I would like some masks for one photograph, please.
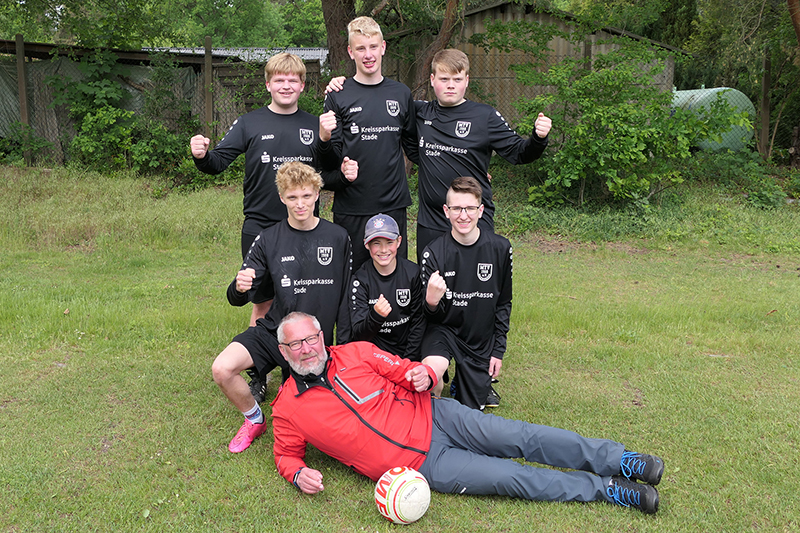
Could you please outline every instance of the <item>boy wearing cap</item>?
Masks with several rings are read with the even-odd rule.
[[[398,255],[398,249],[403,241],[397,222],[390,216],[380,213],[370,218],[365,225],[364,244],[371,258],[353,275],[351,297],[351,341],[370,341],[387,352],[400,355],[408,359],[419,361],[421,340],[424,332],[424,319],[422,309],[423,297],[418,265]]]

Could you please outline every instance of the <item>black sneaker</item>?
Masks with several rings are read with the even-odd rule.
[[[622,476],[613,476],[606,492],[612,503],[627,507],[632,507],[648,514],[653,514],[657,512],[659,504],[659,496],[657,490],[653,486],[632,481]]]
[[[251,368],[246,371],[251,380],[249,385],[251,393],[258,404],[265,402],[266,388],[266,382],[260,378],[257,371]]]
[[[494,388],[495,387],[491,386],[486,400],[485,407],[496,408],[494,407],[499,407],[500,401],[500,396]]]
[[[621,463],[621,472],[627,478],[633,480],[639,480],[652,485],[656,485],[660,482],[664,469],[664,464],[662,459],[658,456],[625,451],[622,456]]]

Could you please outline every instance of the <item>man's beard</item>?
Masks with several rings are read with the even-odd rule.
[[[308,365],[303,365],[294,362],[290,360],[287,361],[292,370],[299,375],[304,376],[311,374],[319,376],[323,374],[326,366],[327,360],[327,353],[325,357],[312,367]]]

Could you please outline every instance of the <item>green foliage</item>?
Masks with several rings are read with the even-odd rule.
[[[327,34],[324,20],[321,0],[289,0],[279,8],[285,22],[285,28],[287,32],[287,42],[290,46],[301,47],[322,47],[327,45]]]
[[[721,151],[714,153],[700,152],[690,161],[686,168],[687,172],[699,177],[698,181],[713,184],[730,194],[743,196],[749,203],[755,206],[765,208],[775,208],[784,205],[787,194],[776,179],[774,170],[765,164],[762,159],[757,153],[743,151],[739,152]]]
[[[34,130],[29,126],[20,122],[15,122],[10,125],[10,131],[8,136],[4,138],[0,138],[0,163],[5,164],[12,164],[23,161],[24,155],[28,153],[35,158],[42,151],[52,148],[52,143],[41,137],[37,136]]]
[[[609,52],[585,58],[580,54],[562,59],[545,70],[540,64],[544,64],[548,53],[547,44],[555,37],[566,39],[577,48],[594,27],[590,25],[578,26],[573,33],[563,32],[553,25],[521,22],[486,24],[487,33],[472,41],[487,48],[524,51],[536,58],[533,62],[512,67],[519,81],[525,85],[549,87],[547,91],[531,99],[518,102],[518,107],[525,118],[518,125],[521,132],[531,132],[538,113],[544,109],[553,120],[553,130],[550,134],[550,153],[540,163],[547,177],[528,191],[530,200],[539,205],[567,202],[580,205],[588,201],[620,201],[646,207],[652,197],[685,180],[677,167],[699,140],[714,138],[734,124],[747,124],[747,117],[725,108],[721,100],[710,113],[699,115],[670,107],[672,95],[654,83],[670,59],[664,52],[629,39],[614,39]]]
[[[202,44],[206,35],[212,36],[214,47],[279,47],[287,44],[287,38],[280,6],[276,2],[261,0],[179,0],[168,5],[168,13],[170,17],[166,22],[172,30],[169,39],[171,44],[186,46],[197,46]]]
[[[132,143],[131,139],[133,112],[106,105],[96,109],[96,111],[87,113],[81,122],[76,135],[70,145],[71,154],[77,161],[96,170],[119,170],[127,167],[128,161],[128,153]]]
[[[92,53],[84,55],[76,65],[85,78],[77,80],[68,77],[50,76],[44,82],[54,89],[53,105],[67,105],[70,114],[78,123],[78,128],[86,115],[101,107],[121,107],[127,94],[118,81],[118,76],[125,76],[129,74],[129,69],[117,62],[117,56],[108,50],[96,49]]]

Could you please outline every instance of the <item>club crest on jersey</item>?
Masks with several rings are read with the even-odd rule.
[[[492,276],[493,265],[485,263],[479,263],[477,267],[477,276],[480,281],[484,282],[489,280]]]
[[[410,289],[396,289],[396,301],[398,305],[404,307],[408,305],[410,301]]]
[[[467,121],[458,121],[455,128],[455,132],[457,136],[463,138],[469,135],[471,128],[471,122]]]
[[[333,254],[333,247],[318,247],[317,253],[317,257],[318,261],[321,265],[326,266],[330,264],[332,260]]]
[[[389,115],[394,117],[398,115],[400,110],[399,102],[394,100],[386,100],[386,108]]]
[[[314,140],[314,134],[313,130],[307,129],[300,129],[299,132],[301,142],[305,145],[311,145]]]

